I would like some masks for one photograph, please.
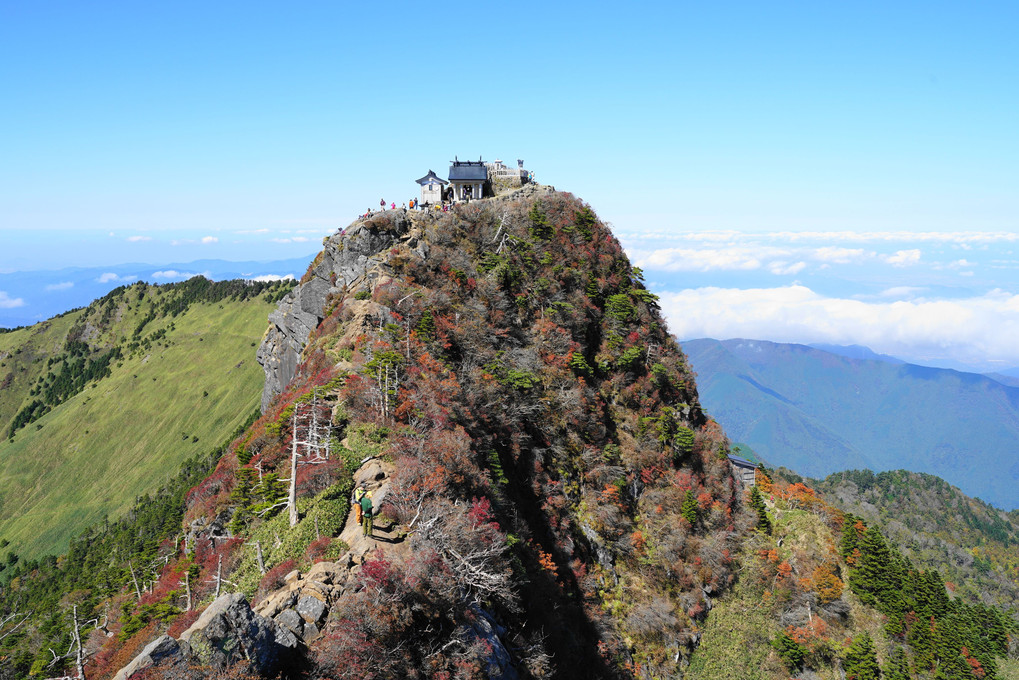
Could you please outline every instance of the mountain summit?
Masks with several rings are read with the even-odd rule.
[[[430,211],[390,210],[367,216],[327,239],[299,285],[280,299],[257,353],[266,375],[260,416],[223,448],[210,475],[195,464],[120,520],[91,527],[62,558],[7,566],[0,639],[11,654],[0,658],[0,671],[16,678],[60,672],[83,679],[301,678],[718,678],[856,677],[881,662],[898,673],[913,659],[920,676],[935,668],[976,668],[992,679],[1017,630],[999,610],[952,601],[937,574],[921,574],[860,519],[838,511],[809,488],[733,457],[721,428],[702,411],[689,364],[661,320],[656,301],[607,228],[582,200],[529,183],[505,195]]]
[[[450,212],[389,210],[359,221],[327,240],[298,287],[280,303],[257,355],[266,370],[263,423],[279,423],[283,438],[264,440],[247,466],[278,460],[293,402],[314,391],[330,402],[338,439],[349,442],[367,432],[378,442],[376,452],[396,465],[380,512],[404,534],[409,554],[396,558],[391,544],[376,544],[366,564],[386,564],[386,577],[436,608],[433,621],[400,615],[378,644],[398,646],[398,640],[418,640],[385,662],[408,674],[430,656],[436,669],[477,662],[477,617],[492,622],[513,663],[606,677],[630,663],[671,675],[697,639],[698,622],[732,579],[729,544],[743,525],[741,505],[725,456],[727,445],[721,431],[700,409],[692,376],[638,271],[630,266],[618,243],[587,205],[568,194],[531,184],[510,195],[457,206]],[[346,648],[343,664],[368,664],[370,653]],[[340,626],[362,627],[350,609]]]

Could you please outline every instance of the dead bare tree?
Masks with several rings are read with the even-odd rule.
[[[289,512],[289,521],[291,528],[297,524],[298,516],[296,503],[297,481],[297,470],[299,465],[313,465],[328,462],[331,454],[330,443],[332,427],[331,422],[331,408],[319,398],[315,388],[311,401],[304,403],[295,403],[292,419],[292,446],[288,497],[286,502]]]
[[[465,502],[450,503],[447,499],[433,498],[424,503],[413,539],[420,546],[432,549],[443,558],[466,601],[476,605],[489,598],[498,598],[511,607],[515,606],[516,596],[513,590],[506,558],[508,548],[505,541],[493,523],[477,520]]]
[[[77,605],[73,605],[72,612],[72,622],[71,639],[67,651],[59,656],[51,647],[49,650],[53,657],[47,667],[52,667],[61,661],[74,655],[75,673],[76,680],[86,680],[84,665],[89,655],[83,647],[81,629],[85,626],[90,626],[94,629],[105,629],[106,623],[105,618],[101,623],[98,617],[85,622],[79,622],[78,617]]]
[[[31,616],[34,612],[30,611],[26,613],[15,612],[7,615],[0,619],[0,631],[4,631],[0,635],[0,641],[17,631]],[[16,620],[18,621],[13,626],[7,628],[8,624]]]

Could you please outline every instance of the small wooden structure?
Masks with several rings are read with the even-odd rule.
[[[486,188],[489,184],[488,167],[482,160],[476,161],[460,161],[456,158],[450,166],[449,175],[449,182],[452,186],[454,200],[468,201],[485,197],[486,193]]]
[[[428,174],[416,181],[421,187],[421,204],[425,206],[435,204],[440,204],[443,199],[443,189],[448,182],[440,178],[429,168]]]
[[[733,475],[743,486],[748,488],[756,484],[756,476],[757,466],[753,463],[743,458],[733,455],[727,455],[733,470]]]

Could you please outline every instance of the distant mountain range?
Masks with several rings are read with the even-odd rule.
[[[864,348],[832,348],[828,351],[808,346],[739,339],[722,341],[702,339],[681,343],[697,376],[702,405],[721,424],[733,442],[743,443],[773,465],[783,465],[808,476],[821,477],[842,470],[864,468],[879,471],[899,468],[938,475],[969,494],[1009,510],[1019,507],[1015,491],[1019,473],[1019,382],[1006,375],[991,376],[913,365],[875,354]]]
[[[200,274],[212,280],[251,279],[269,280],[289,276],[300,278],[304,273],[313,254],[302,257],[270,261],[248,261],[202,260],[185,263],[155,264],[133,263],[96,267],[23,271],[0,273],[0,294],[0,314],[0,328],[11,328],[33,324],[69,310],[85,306],[119,286],[142,281],[154,284],[179,282]]]

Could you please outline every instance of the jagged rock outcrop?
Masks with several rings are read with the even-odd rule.
[[[385,273],[373,258],[400,240],[407,239],[410,247],[423,257],[427,256],[427,244],[411,232],[414,219],[422,216],[403,210],[391,210],[353,224],[346,229],[326,239],[323,250],[312,264],[310,278],[290,292],[269,316],[270,325],[259,348],[256,356],[266,375],[261,406],[264,412],[272,398],[294,377],[303,350],[311,333],[322,319],[329,294],[364,283],[369,287],[372,279]]]
[[[287,575],[285,586],[265,598],[254,607],[256,614],[274,621],[277,626],[287,631],[296,638],[306,643],[319,637],[331,606],[347,588],[347,582],[351,574],[348,567],[333,562],[318,562],[303,576],[296,570]]]
[[[113,680],[127,680],[134,674],[151,666],[158,665],[183,656],[182,648],[177,640],[167,635],[162,635],[145,647],[139,655],[115,675]]]
[[[114,680],[128,680],[139,671],[152,668],[155,675],[150,674],[145,677],[181,678],[191,677],[189,666],[221,669],[246,661],[254,671],[268,678],[287,664],[298,643],[297,637],[288,630],[251,610],[243,593],[234,593],[218,597],[187,630],[177,639],[164,635],[153,641],[133,660],[114,676]]]
[[[213,602],[202,614],[197,621],[180,636],[180,642],[188,645],[190,654],[204,666],[223,668],[245,659],[262,674],[269,675],[287,658],[288,652],[298,646],[294,636],[276,626],[273,622],[253,612],[243,594],[236,593],[222,596]]]

